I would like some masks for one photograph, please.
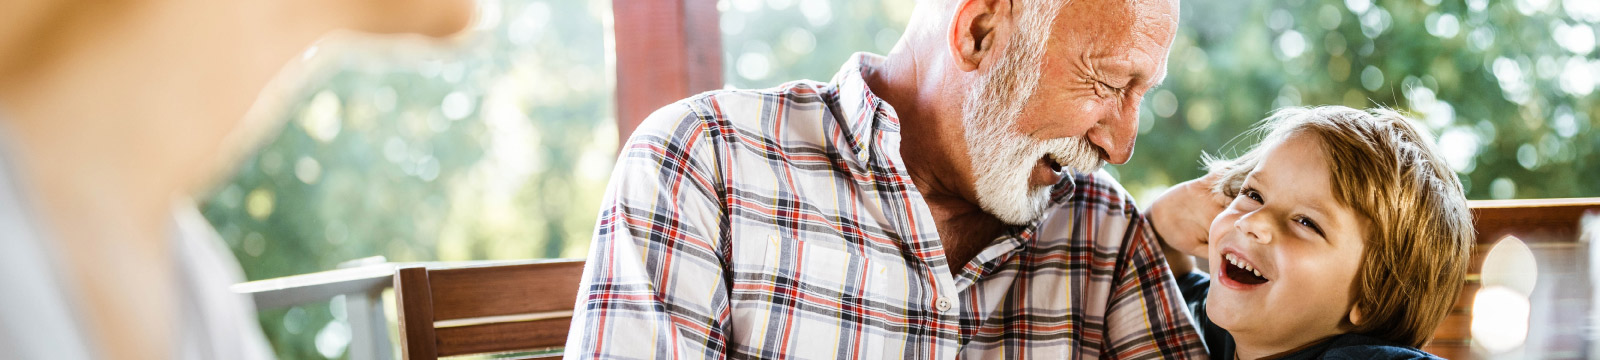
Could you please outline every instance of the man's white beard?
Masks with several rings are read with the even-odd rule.
[[[1040,159],[1047,155],[1062,166],[1062,171],[1095,172],[1104,164],[1097,151],[1082,137],[1045,140],[1034,139],[1013,129],[1023,107],[1039,80],[1038,54],[1027,54],[1029,47],[1013,40],[1013,50],[988,75],[981,77],[969,93],[963,107],[963,126],[974,173],[976,194],[979,206],[1005,223],[1021,226],[1038,219],[1049,204],[1051,187],[1055,184],[1030,186],[1029,179]],[[1016,87],[1001,79],[1015,79]],[[1023,70],[1023,66],[1031,66],[1031,72]]]

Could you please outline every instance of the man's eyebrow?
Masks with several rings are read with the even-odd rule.
[[[1147,91],[1157,88],[1163,85],[1167,77],[1168,73],[1165,69],[1156,69],[1153,73],[1147,72],[1140,66],[1129,64],[1127,74],[1131,80],[1139,83],[1143,83],[1147,85]]]

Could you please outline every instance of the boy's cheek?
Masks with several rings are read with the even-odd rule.
[[[1243,312],[1239,307],[1242,303],[1241,299],[1218,293],[1218,289],[1214,288],[1207,294],[1207,301],[1206,314],[1209,319],[1218,326],[1231,332],[1256,328],[1256,324],[1251,323],[1252,316],[1247,312]],[[1267,309],[1255,309],[1263,312]]]
[[[1232,224],[1238,219],[1238,213],[1231,208],[1228,208],[1223,210],[1211,223],[1207,230],[1206,236],[1207,240],[1204,245],[1209,248],[1213,246],[1230,233],[1233,227]]]

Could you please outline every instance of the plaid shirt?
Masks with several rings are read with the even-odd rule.
[[[858,53],[830,83],[792,82],[773,89],[720,91],[695,96],[659,110],[642,123],[623,150],[603,204],[568,339],[566,358],[952,359],[957,358],[1200,358],[1204,351],[1168,269],[1132,199],[1106,173],[1078,174],[1057,185],[1049,213],[1033,224],[1011,228],[952,276],[929,209],[911,182],[900,153],[899,121],[893,109],[869,90],[862,77],[863,63],[883,61],[881,57]]]

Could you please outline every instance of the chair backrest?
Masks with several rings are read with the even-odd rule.
[[[1508,236],[1514,236],[1526,243],[1575,243],[1579,240],[1581,221],[1586,212],[1600,213],[1600,198],[1575,198],[1571,199],[1546,199],[1470,201],[1477,238],[1473,258],[1465,284],[1451,312],[1436,330],[1433,340],[1424,350],[1442,357],[1452,359],[1470,359],[1480,357],[1473,353],[1471,344],[1472,302],[1478,290],[1482,287],[1481,272],[1484,259],[1491,247]]]
[[[445,268],[417,266],[399,268],[393,276],[402,340],[402,352],[405,359],[436,359],[443,356],[533,351],[559,347],[565,342],[584,262],[575,258],[506,264],[493,264]]]

